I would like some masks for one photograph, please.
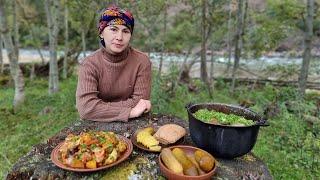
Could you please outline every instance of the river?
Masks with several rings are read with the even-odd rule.
[[[278,78],[284,75],[277,72],[273,72],[278,66],[278,70],[287,68],[287,71],[298,71],[301,65],[302,59],[301,57],[291,57],[280,54],[275,53],[271,56],[262,56],[258,58],[249,58],[240,60],[240,65],[241,69],[237,72],[237,76],[241,78],[246,78],[250,77],[257,78],[266,77],[269,79],[280,79]],[[181,65],[185,58],[185,55],[179,54],[170,53],[163,56],[163,72],[168,72],[168,70],[174,66],[179,69]],[[33,49],[20,49],[19,54],[19,63],[40,63],[41,59],[39,54],[37,50]],[[228,61],[226,57],[219,55],[214,56],[214,76],[230,76],[230,72],[226,74],[225,72],[227,61]],[[320,61],[317,59],[313,59],[310,66],[309,73],[309,80],[314,81],[320,82]],[[153,64],[154,68],[158,69],[161,56],[160,53],[150,53],[150,58]],[[192,67],[190,72],[192,77],[200,77],[200,63],[195,63]],[[44,57],[45,61],[49,60],[49,50],[41,50]],[[297,80],[297,73],[292,73],[290,77],[290,72],[288,72],[289,78],[288,80]],[[7,55],[6,50],[3,50],[4,63],[8,65],[8,59]],[[62,51],[58,51],[58,56],[63,56],[64,52]],[[79,59],[83,59],[83,53],[79,55]],[[208,72],[210,72],[210,67],[211,63],[208,63]],[[87,51],[86,55],[92,54],[92,51]],[[207,60],[211,60],[211,56],[207,55]],[[187,59],[189,61],[195,57],[191,57]],[[198,57],[198,61],[200,60]]]

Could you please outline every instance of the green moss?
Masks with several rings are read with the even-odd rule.
[[[147,158],[141,157],[137,157],[130,161],[126,161],[109,170],[108,169],[101,179],[106,180],[110,179],[127,180],[130,175],[134,175],[132,174],[138,169],[138,165],[145,164],[146,164],[149,162]]]

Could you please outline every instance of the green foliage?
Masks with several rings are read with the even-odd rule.
[[[282,89],[278,91],[277,97],[280,102],[284,102],[288,100],[294,101],[298,99],[299,97],[298,90],[293,87],[282,87],[284,88],[280,88]]]
[[[257,142],[253,150],[253,152],[267,164],[272,174],[275,179],[315,179],[319,178],[320,171],[319,170],[320,162],[319,151],[320,129],[320,124],[314,124],[310,126],[304,119],[302,115],[307,114],[312,115],[316,110],[316,98],[312,96],[305,100],[301,100],[295,87],[276,88],[270,85],[268,85],[260,89],[248,90],[248,87],[242,86],[238,88],[234,97],[238,102],[243,99],[248,99],[254,102],[255,104],[251,109],[262,115],[265,108],[271,102],[275,102],[279,104],[280,114],[277,116],[268,120],[270,126],[265,128],[261,128]],[[227,84],[219,82],[220,87],[213,94],[228,95],[221,90]],[[286,104],[288,102],[294,103],[289,112],[289,110]],[[229,99],[226,103],[236,104]]]
[[[283,79],[288,79],[299,72],[301,67],[295,64],[290,64],[288,65],[271,65],[269,66],[265,69],[263,71],[269,74],[274,74],[275,72],[278,73],[281,78],[280,80]]]
[[[69,20],[70,24],[69,33],[70,44],[79,44],[81,31],[86,35],[87,48],[93,50],[97,49],[99,44],[96,27],[99,11],[114,2],[132,11],[135,18],[135,28],[132,40],[132,45],[145,51],[160,51],[179,52],[186,51],[191,47],[200,47],[201,39],[201,1],[155,0],[152,1],[148,0],[130,1],[126,0],[110,1],[105,0],[103,1],[94,0],[89,2],[84,0],[69,0],[63,3],[62,11],[67,6],[69,10]],[[257,5],[265,6],[263,10],[256,8],[250,1],[245,24],[246,28],[244,34],[243,54],[251,54],[252,51],[256,57],[264,52],[276,49],[278,45],[288,38],[300,33],[305,27],[304,19],[306,14],[306,5],[305,1],[299,0],[269,0],[265,3],[258,2]],[[18,12],[20,40],[21,47],[33,47],[38,44],[43,45],[48,45],[48,39],[47,34],[42,28],[47,26],[43,3],[44,2],[27,0],[25,1],[19,1],[18,6],[22,10]],[[224,50],[227,44],[229,9],[228,9],[230,1],[216,0],[207,0],[207,14],[206,25],[211,24],[212,30],[208,38],[208,45],[212,45],[217,50]],[[318,31],[320,22],[319,18],[320,12],[316,3],[315,7],[314,30]],[[62,20],[60,24],[61,29],[58,44],[64,44],[64,26]],[[234,9],[232,14],[231,25],[232,38],[234,38],[235,24],[235,14],[236,10]],[[9,13],[9,24],[12,24],[12,3],[7,3],[6,8]],[[34,42],[30,41],[30,26],[34,28],[37,36]],[[166,20],[166,33],[164,30]],[[167,16],[165,20],[165,12],[167,12]],[[61,11],[61,15],[65,14]]]
[[[123,3],[123,7],[126,7],[132,12],[135,19],[135,27],[133,41],[133,45],[140,47],[146,51],[160,51],[164,48],[163,45],[165,38],[163,34],[164,25],[165,3],[170,4],[172,1],[152,0],[154,1],[144,0],[136,1],[130,3]],[[128,5],[132,5],[129,8]]]
[[[265,161],[266,161],[273,175],[277,179],[315,179],[319,178],[319,158],[318,154],[319,150],[318,144],[319,140],[319,134],[316,138],[312,132],[313,130],[308,127],[304,121],[297,116],[286,111],[285,107],[281,106],[281,114],[277,117],[269,121],[271,126],[261,131],[259,139],[253,151]],[[300,106],[304,106],[302,103]]]
[[[187,49],[193,45],[197,42],[200,42],[200,38],[199,34],[195,31],[192,30],[197,28],[200,32],[200,28],[191,21],[190,20],[190,12],[186,11],[182,11],[178,16],[176,16],[174,24],[175,28],[171,31],[168,32],[168,37],[166,42],[165,43],[167,48],[170,50],[178,52]],[[189,21],[184,20],[189,18]],[[177,41],[182,43],[176,43]]]
[[[159,112],[165,112],[166,110],[165,104],[170,100],[169,95],[166,93],[164,93],[165,89],[163,82],[161,78],[154,78],[152,81],[152,87],[153,89],[151,93],[152,107],[152,108],[157,110]],[[157,73],[153,73],[155,77],[156,74]]]
[[[17,113],[13,113],[12,106],[12,100],[14,92],[14,88],[0,88],[0,118],[2,122],[0,125],[0,137],[2,140],[0,143],[0,175],[2,178],[5,174],[20,157],[30,151],[32,146],[41,142],[45,141],[70,123],[78,118],[78,115],[75,106],[75,94],[76,78],[74,77],[61,83],[61,92],[50,97],[47,92],[47,80],[43,79],[38,79],[32,82],[28,81],[26,83],[26,101],[24,106]]]
[[[283,40],[289,35],[290,29],[281,22],[264,16],[258,21],[261,21],[261,24],[259,24],[249,29],[248,30],[248,35],[247,35],[249,40],[247,42],[249,43],[248,48],[252,50],[254,52],[255,56],[260,56],[262,52],[274,50],[279,44]]]
[[[271,18],[275,19],[284,24],[291,26],[296,26],[299,22],[303,20],[303,17],[306,10],[306,5],[300,0],[268,0],[267,2],[269,7],[267,11],[267,15]]]
[[[85,31],[86,32],[90,28],[92,23],[96,21],[98,15],[96,12],[98,8],[98,6],[96,2],[92,1],[91,0],[89,4],[87,0],[79,0],[75,1],[67,1],[66,7],[67,6],[68,7],[70,16],[71,16],[70,20],[72,28],[81,34],[80,33],[81,31]]]
[[[26,47],[34,47],[32,48],[42,47],[43,42],[45,42],[47,38],[48,34],[47,31],[47,27],[43,26],[40,26],[36,28],[34,27],[30,27],[29,31],[33,31],[35,37],[32,37],[32,36],[31,32],[26,32],[26,34],[29,34],[21,37],[20,42],[22,44]]]
[[[296,89],[292,87],[276,88],[268,86],[261,90],[256,90],[249,93],[238,92],[247,98],[255,101],[255,106],[250,108],[261,114],[265,106],[271,102],[275,102],[279,104],[280,114],[272,119],[269,119],[270,127],[261,129],[258,140],[253,152],[264,160],[270,169],[272,174],[275,179],[310,179],[317,178],[319,173],[318,168],[320,160],[317,154],[319,152],[318,145],[320,134],[314,135],[320,129],[314,125],[311,127],[303,120],[302,115],[305,114],[311,114],[312,110],[314,110],[315,102],[300,100]],[[289,110],[286,104],[288,102],[294,102],[294,108],[299,110]]]

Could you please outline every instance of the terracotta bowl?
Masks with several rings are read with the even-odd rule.
[[[160,152],[159,159],[159,164],[161,172],[163,173],[165,177],[166,177],[170,180],[207,180],[211,178],[214,174],[216,170],[217,166],[217,161],[215,160],[214,166],[212,170],[205,174],[197,176],[193,176],[183,175],[175,173],[166,167],[161,159],[161,154]],[[172,146],[168,148],[171,150],[172,150],[175,148],[181,148],[186,154],[190,154],[195,152],[196,150],[200,150],[205,151],[201,149],[196,147],[191,146],[179,145],[175,145],[177,146]],[[211,157],[215,159],[210,153],[207,154],[211,156]]]
[[[123,136],[119,135],[117,135],[117,137],[124,141],[127,145],[127,150],[120,156],[118,160],[111,164],[110,164],[93,169],[82,169],[69,167],[63,164],[59,159],[59,150],[60,148],[63,144],[63,142],[62,142],[55,147],[51,153],[51,159],[54,164],[59,167],[66,170],[78,172],[91,172],[109,168],[117,165],[123,161],[125,161],[131,154],[133,150],[133,145],[130,140]]]

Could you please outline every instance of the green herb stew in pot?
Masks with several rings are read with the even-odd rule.
[[[208,123],[225,125],[238,126],[250,126],[255,124],[255,122],[254,121],[245,119],[244,117],[232,114],[227,114],[219,112],[212,110],[205,109],[201,109],[192,114],[196,117],[196,118],[204,122]]]

